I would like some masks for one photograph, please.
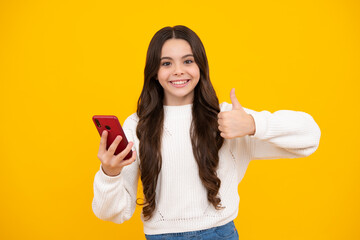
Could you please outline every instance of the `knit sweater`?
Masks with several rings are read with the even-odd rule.
[[[217,211],[207,199],[207,191],[200,180],[198,166],[193,154],[189,130],[192,118],[192,104],[180,106],[164,106],[164,125],[161,150],[162,158],[162,166],[158,179],[156,190],[156,207],[151,220],[145,220],[141,214],[145,234],[154,234],[171,233],[201,230],[223,225],[235,219],[238,214],[239,201],[238,186],[244,175],[249,163],[253,159],[268,159],[304,157],[313,153],[318,147],[321,133],[319,127],[309,114],[297,111],[282,110],[271,113],[267,111],[259,112],[244,108],[247,113],[252,115],[255,121],[256,131],[254,135],[225,140],[219,152],[219,162],[217,174],[221,181],[219,195],[223,209]],[[94,179],[94,196],[92,204],[93,211],[98,218],[117,223],[121,223],[131,218],[135,210],[136,205],[138,181],[140,173],[139,166],[141,159],[137,158],[135,162],[123,168],[120,174],[116,176],[108,176],[102,170],[101,166]],[[139,141],[136,135],[136,130],[138,118],[135,112],[124,121],[123,128],[128,141],[135,142],[133,147],[139,154]],[[221,111],[232,111],[232,105],[225,102],[220,105]]]

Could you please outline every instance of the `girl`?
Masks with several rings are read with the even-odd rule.
[[[98,218],[117,223],[121,223],[131,218],[135,210],[138,181],[139,175],[143,184],[144,202],[141,218],[143,222],[146,239],[239,239],[233,220],[237,217],[239,201],[238,186],[244,175],[250,160],[255,159],[286,158],[304,157],[313,153],[319,145],[320,129],[308,113],[284,110],[273,113],[266,111],[258,112],[242,107],[236,98],[234,88],[230,94],[232,104],[224,103],[220,104],[209,78],[209,68],[204,47],[198,36],[186,26],[175,26],[162,28],[155,34],[150,43],[147,54],[143,89],[138,101],[137,112],[128,117],[122,125],[129,143],[126,149],[117,155],[113,154],[121,139],[120,135],[106,151],[107,131],[102,132],[98,156],[102,164],[94,179],[94,196],[92,206],[93,211]],[[135,151],[129,160],[123,160],[132,147]]]

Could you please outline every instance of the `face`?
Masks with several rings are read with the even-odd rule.
[[[180,105],[191,104],[193,101],[195,87],[199,81],[200,77],[200,72],[199,68],[195,62],[191,48],[188,42],[182,39],[169,39],[164,44],[162,48],[160,66],[157,74],[158,80],[164,90],[164,105]]]

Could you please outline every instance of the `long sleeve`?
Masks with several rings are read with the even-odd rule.
[[[121,223],[130,219],[134,212],[135,211],[137,190],[139,175],[139,170],[138,157],[136,161],[129,165],[124,167],[119,175],[115,176],[109,176],[104,173],[101,166],[99,171],[96,174],[94,180],[94,197],[92,203],[92,208],[95,215],[100,219],[110,221],[117,223]],[[135,143],[135,137],[131,130],[132,124],[131,119],[127,119],[124,124],[123,129],[128,140]]]
[[[293,111],[283,110],[272,113],[265,111],[259,112],[244,108],[245,111],[254,117],[256,128],[255,136],[246,136],[233,139],[225,139],[224,143],[219,152],[219,163],[217,171],[217,175],[221,181],[220,193],[222,205],[226,207],[221,210],[217,210],[208,202],[206,190],[198,174],[199,169],[193,154],[190,133],[189,131],[192,119],[192,105],[182,106],[164,106],[164,131],[162,139],[162,168],[159,174],[156,192],[156,208],[151,219],[146,221],[142,217],[145,235],[194,231],[220,226],[236,218],[239,211],[239,204],[238,185],[245,173],[251,159],[291,158],[306,156],[314,152],[319,144],[320,132],[319,128],[311,116],[306,113]],[[112,177],[106,176],[100,169],[95,176],[94,187],[93,211],[99,218],[118,223],[128,220],[133,214],[136,204],[137,185],[139,176],[139,157],[136,162],[124,168],[118,176]],[[123,128],[129,141],[134,141],[135,150],[139,149],[139,141],[136,137],[137,116],[133,113],[125,122]],[[233,105],[223,102],[220,106],[221,111],[231,111]]]
[[[288,158],[305,157],[315,152],[319,145],[321,132],[318,126],[312,117],[308,114],[304,112],[287,110],[282,110],[272,113],[265,111],[257,112],[249,109],[245,109],[246,112],[252,115],[255,121],[256,131],[254,135],[250,136],[251,152],[251,159],[263,159]]]

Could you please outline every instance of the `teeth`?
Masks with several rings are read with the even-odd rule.
[[[172,84],[177,85],[185,84],[187,81],[186,79],[185,81],[181,81],[171,82]]]

